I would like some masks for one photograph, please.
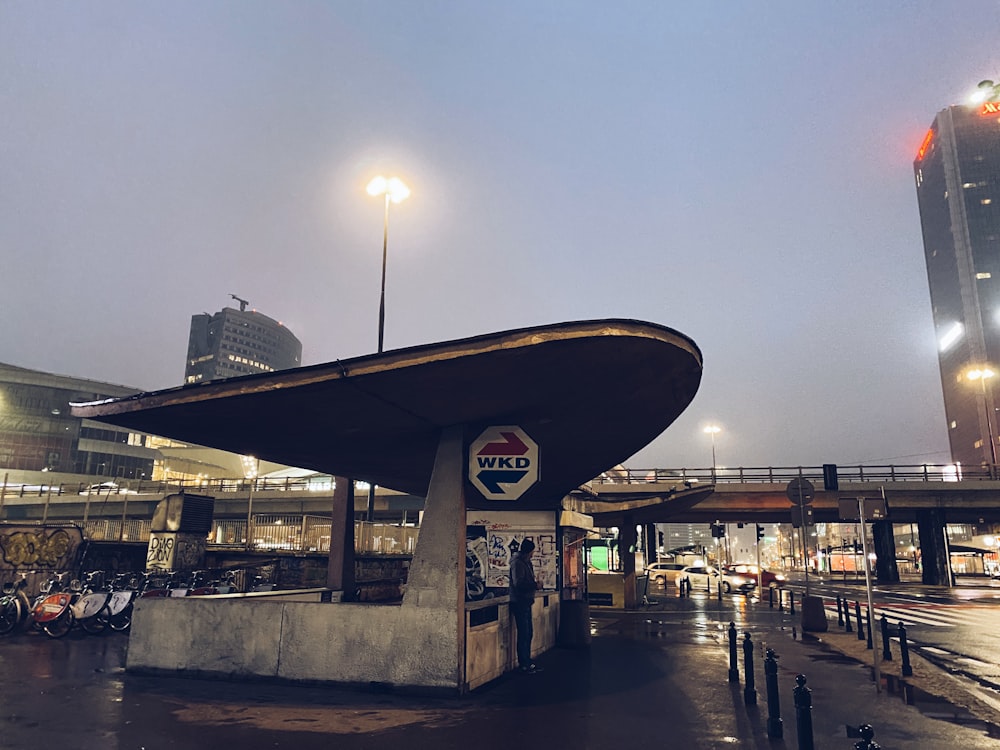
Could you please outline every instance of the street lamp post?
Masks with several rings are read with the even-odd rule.
[[[378,176],[369,183],[366,189],[370,196],[384,196],[384,220],[382,266],[378,332],[378,354],[383,351],[384,320],[385,314],[385,289],[387,254],[387,243],[389,208],[390,202],[398,204],[409,196],[411,190],[397,177],[386,178],[382,176]]]
[[[996,444],[996,440],[994,434],[993,423],[986,385],[986,381],[994,377],[997,373],[989,367],[983,366],[969,370],[966,374],[967,379],[974,381],[979,380],[986,420],[987,434],[990,445],[991,473],[996,470],[997,459]]]
[[[705,427],[704,432],[711,435],[712,464],[712,475],[713,481],[715,480],[717,467],[716,456],[716,435],[721,432],[721,428],[717,425],[713,424]]]

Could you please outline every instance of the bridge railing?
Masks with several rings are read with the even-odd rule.
[[[306,477],[266,478],[222,478],[164,482],[160,481],[115,479],[98,484],[64,483],[56,485],[0,484],[0,500],[19,498],[45,498],[51,496],[75,496],[92,501],[138,494],[166,494],[182,491],[208,494],[223,493],[320,492],[331,493],[334,487],[334,478],[324,475]],[[683,482],[708,484],[725,483],[786,483],[801,476],[822,487],[823,466],[771,467],[671,468],[667,469],[617,469],[609,471],[592,480],[591,485],[630,484],[657,482]],[[838,466],[838,477],[840,482],[943,482],[993,480],[1000,479],[995,467],[967,467],[937,464]],[[358,483],[359,488],[368,488],[366,483]]]
[[[786,483],[801,476],[822,488],[824,477],[823,466],[796,466],[792,467],[736,467],[657,469],[617,469],[605,473],[593,480],[592,485],[617,484],[633,484],[657,482],[684,482],[692,484],[749,483]],[[837,465],[838,482],[946,482],[988,480],[997,479],[996,473],[987,468],[969,468],[952,465],[921,464],[917,465],[865,465],[849,466]]]

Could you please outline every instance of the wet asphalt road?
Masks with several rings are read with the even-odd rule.
[[[980,727],[935,719],[891,695],[876,695],[864,667],[818,647],[791,639],[791,621],[785,616],[750,606],[738,596],[722,602],[693,599],[667,601],[661,608],[637,613],[603,613],[593,618],[595,637],[589,650],[555,649],[538,660],[546,670],[537,676],[510,675],[468,697],[418,697],[326,687],[306,687],[257,682],[209,681],[124,673],[128,637],[118,633],[91,637],[75,631],[61,641],[24,633],[0,640],[0,668],[4,677],[0,715],[0,748],[11,750],[63,747],[78,750],[296,749],[425,748],[609,748],[796,748],[791,689],[798,671],[810,675],[817,748],[851,748],[844,724],[872,722],[883,748],[995,748],[998,744]],[[742,684],[729,684],[725,627],[730,619],[779,652],[785,738],[768,740],[765,730],[767,711],[762,674],[758,663],[758,706],[746,707]]]

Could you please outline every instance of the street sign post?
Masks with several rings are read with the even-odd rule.
[[[519,426],[495,426],[486,428],[470,445],[468,471],[469,480],[487,499],[509,501],[517,500],[539,480],[539,447]]]
[[[805,578],[805,596],[809,597],[809,582],[807,548],[807,541],[808,527],[807,522],[811,523],[812,518],[811,507],[807,516],[806,509],[811,503],[815,495],[815,489],[811,482],[800,476],[789,482],[786,489],[786,495],[793,506],[798,506],[793,508],[793,526],[796,512],[802,526],[802,542],[803,562]]]
[[[815,489],[812,483],[803,477],[799,477],[789,482],[786,488],[786,496],[793,505],[810,505],[815,496]]]

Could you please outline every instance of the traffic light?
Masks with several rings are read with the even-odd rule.
[[[725,529],[725,524],[715,523],[711,525],[711,533],[712,537],[717,538],[723,538],[726,536]]]
[[[837,491],[839,488],[837,469],[837,464],[824,464],[823,467],[824,489],[828,491]]]
[[[764,526],[757,524],[756,527],[756,537],[758,541],[763,539],[765,534]]]

